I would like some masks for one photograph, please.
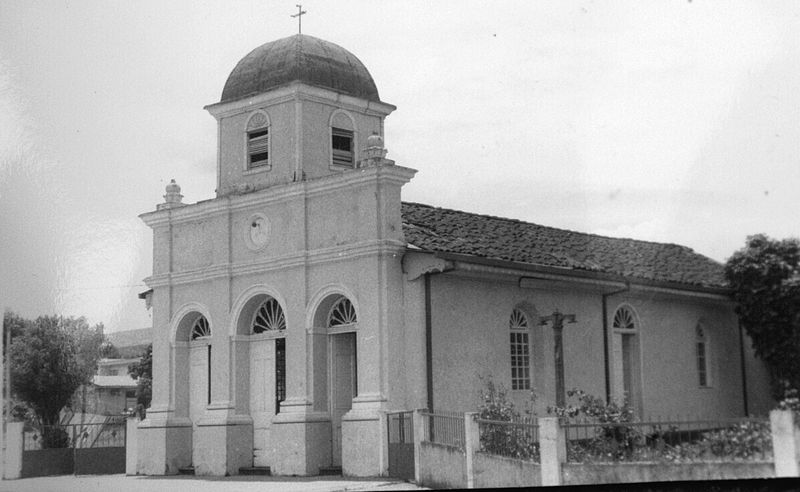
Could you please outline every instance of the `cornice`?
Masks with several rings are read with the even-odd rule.
[[[214,103],[203,107],[218,120],[251,110],[255,107],[261,107],[278,104],[294,100],[305,100],[328,104],[346,109],[376,116],[385,117],[395,110],[396,106],[383,102],[370,101],[352,96],[298,82],[290,84],[270,90],[266,92],[234,101]]]
[[[233,264],[224,264],[187,271],[154,275],[145,279],[145,284],[152,288],[173,285],[187,284],[207,281],[230,276],[243,276],[256,273],[271,272],[289,268],[342,261],[348,261],[369,256],[381,256],[402,254],[405,249],[405,243],[397,240],[373,240],[291,254],[273,258]]]
[[[252,207],[272,204],[301,198],[304,196],[313,197],[336,192],[346,187],[352,188],[373,183],[403,185],[409,181],[418,172],[413,169],[395,165],[373,167],[356,169],[300,182],[276,185],[246,194],[220,197],[176,208],[148,212],[138,216],[151,228],[156,228],[170,223],[177,224],[224,215],[230,212]]]

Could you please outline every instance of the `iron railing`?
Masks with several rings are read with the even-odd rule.
[[[423,411],[421,414],[423,420],[421,441],[430,442],[453,447],[464,449],[466,439],[465,438],[464,413],[440,411],[432,412]]]
[[[479,428],[480,448],[482,452],[505,457],[528,460],[538,463],[540,459],[539,444],[539,427],[536,419],[522,419],[511,421],[502,421],[482,419],[476,419]]]
[[[562,422],[567,446],[567,461],[575,463],[600,462],[626,462],[659,461],[675,462],[698,461],[766,461],[772,459],[772,446],[769,421],[765,419],[747,418],[728,419],[720,418],[699,420],[662,420],[639,422],[609,423],[571,420]]]
[[[126,422],[124,418],[109,418],[106,422],[60,425],[46,425],[24,432],[23,441],[23,451],[29,451],[54,448],[89,448],[122,447],[126,446]]]

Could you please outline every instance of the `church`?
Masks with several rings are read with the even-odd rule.
[[[396,107],[382,100],[368,69],[349,51],[331,42],[300,34],[260,45],[238,62],[226,81],[219,101],[205,107],[218,123],[216,198],[186,205],[174,179],[156,210],[140,215],[153,232],[153,273],[148,279],[153,313],[153,397],[146,419],[139,424],[137,472],[144,474],[171,474],[190,465],[198,475],[238,474],[241,467],[267,467],[277,475],[314,475],[334,468],[349,476],[377,476],[386,473],[381,412],[421,408],[463,412],[478,408],[480,391],[491,378],[522,409],[535,391],[537,413],[564,401],[566,389],[579,388],[596,396],[630,403],[638,416],[730,417],[765,413],[770,406],[766,373],[737,321],[720,264],[683,246],[600,236],[402,201],[402,189],[418,172],[386,158],[383,123]]]

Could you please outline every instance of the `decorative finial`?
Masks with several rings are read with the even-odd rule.
[[[181,188],[176,182],[175,179],[171,179],[170,183],[165,188],[166,193],[164,196],[165,202],[156,206],[158,210],[171,208],[181,206],[183,206],[182,201],[183,195],[180,194]]]
[[[363,168],[384,165],[390,165],[394,164],[394,161],[385,158],[387,151],[384,147],[383,139],[376,131],[367,138],[367,148],[365,149],[363,154],[364,158],[359,162],[358,167]]]
[[[306,11],[302,10],[302,5],[298,4],[295,5],[298,7],[298,13],[289,16],[293,18],[298,18],[298,34],[302,34],[302,18],[301,16],[307,13]]]

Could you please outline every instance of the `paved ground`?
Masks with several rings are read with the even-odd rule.
[[[277,492],[289,491],[306,492],[362,491],[374,491],[429,490],[410,483],[396,481],[391,479],[359,479],[335,477],[267,477],[249,476],[215,477],[174,476],[164,477],[126,476],[121,475],[83,476],[67,476],[32,478],[8,481],[0,481],[0,491],[27,492],[141,492],[167,491],[172,492],[240,491]]]

